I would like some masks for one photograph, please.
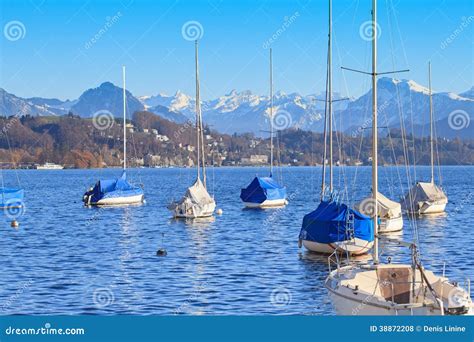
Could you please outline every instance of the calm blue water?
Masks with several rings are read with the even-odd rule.
[[[121,170],[61,170],[55,171],[21,170],[17,172],[22,185],[26,190],[26,210],[19,220],[19,230],[12,229],[5,215],[1,216],[0,253],[0,314],[177,314],[334,314],[322,284],[327,274],[327,258],[305,252],[297,248],[297,239],[303,215],[316,207],[320,180],[320,168],[286,168],[281,171],[291,202],[285,209],[261,211],[243,210],[239,198],[240,188],[247,185],[255,174],[266,175],[267,169],[239,168],[217,168],[209,171],[209,187],[223,213],[212,222],[189,223],[172,220],[165,206],[174,198],[180,197],[193,180],[195,171],[188,169],[151,169],[129,170],[129,178],[144,184],[147,204],[139,207],[97,209],[82,207],[81,198],[84,191],[100,177],[118,176]],[[417,221],[423,259],[430,268],[441,272],[443,261],[447,264],[447,275],[461,281],[467,276],[474,280],[472,219],[474,196],[474,167],[443,167],[443,184],[450,199],[445,216]],[[345,181],[351,204],[370,192],[370,167],[337,168],[335,174],[336,188]],[[380,171],[380,187],[385,194],[397,199],[402,193],[399,178],[406,180],[405,170],[384,166]],[[409,254],[400,247],[383,248],[396,260],[407,260]],[[421,166],[417,171],[417,179],[429,179],[429,169]],[[15,185],[15,172],[3,171],[5,182]],[[406,224],[403,234],[406,239],[413,237],[413,228]],[[164,246],[169,254],[165,257],[156,257],[156,250]]]

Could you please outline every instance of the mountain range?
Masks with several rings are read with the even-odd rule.
[[[122,89],[109,82],[104,82],[99,87],[86,90],[78,99],[66,101],[36,97],[32,98],[21,98],[0,88],[0,114],[4,116],[21,115],[39,116],[62,115],[70,112],[83,117],[92,117],[96,112],[106,110],[118,117],[122,117]],[[205,124],[222,133],[253,133],[258,136],[268,136],[270,96],[254,94],[250,91],[233,91],[223,96],[202,102],[202,111]],[[400,80],[384,77],[378,80],[378,97],[379,125],[394,128],[400,127],[402,121],[408,131],[420,135],[425,135],[429,130],[429,90],[411,80]],[[297,93],[286,94],[278,91],[274,96],[273,103],[274,122],[276,129],[297,128],[319,132],[323,131],[324,103],[325,94],[301,95]],[[432,98],[437,131],[439,136],[450,138],[458,136],[464,138],[474,138],[474,130],[468,128],[474,114],[474,87],[462,93],[434,92]],[[193,122],[195,115],[195,98],[179,91],[172,95],[135,96],[127,90],[126,95],[129,115],[135,112],[147,110],[176,123]],[[357,98],[343,99],[338,93],[334,94],[334,109],[335,129],[354,135],[371,131],[366,129],[371,127],[371,102],[372,90]],[[463,116],[464,126],[453,130],[453,115]]]

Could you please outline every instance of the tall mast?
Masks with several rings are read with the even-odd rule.
[[[431,158],[431,183],[435,184],[434,183],[434,152],[433,121],[433,117],[432,98],[431,77],[431,62],[429,62],[429,100],[430,120],[430,138]]]
[[[328,104],[329,124],[329,160],[330,178],[329,183],[330,191],[331,195],[333,191],[333,140],[332,105],[332,0],[329,0],[329,22],[328,45],[328,99],[327,106]]]
[[[372,75],[372,101],[373,105],[372,112],[373,119],[372,120],[372,148],[373,152],[372,159],[372,191],[374,212],[373,216],[374,236],[373,261],[377,265],[379,261],[378,228],[378,203],[377,199],[378,191],[378,148],[377,144],[378,136],[377,113],[377,31],[376,0],[372,0]]]
[[[272,50],[270,47],[270,56],[269,54],[270,62],[270,146],[270,176],[274,175],[273,174],[273,121],[273,78],[272,57]]]
[[[324,121],[324,128],[323,139],[324,141],[323,146],[324,144],[323,157],[322,171],[321,188],[320,199],[321,201],[325,198],[324,197],[326,186],[326,170],[327,148],[327,128],[328,124],[327,120],[328,120],[327,116],[328,94],[328,68],[327,66],[326,73],[326,87],[325,100]]]
[[[126,158],[127,160],[126,151],[127,140],[126,137],[126,69],[124,65],[122,68],[123,74],[122,76],[123,80],[123,134],[124,138],[123,153],[124,159],[123,164],[123,168],[125,171],[126,167]]]
[[[201,159],[200,152],[201,154],[200,147],[200,114],[199,116],[200,110],[200,98],[199,83],[198,60],[198,42],[196,39],[195,44],[195,78],[196,102],[195,106],[196,114],[196,129],[197,135],[196,133],[197,139],[197,178],[200,179],[200,163]]]

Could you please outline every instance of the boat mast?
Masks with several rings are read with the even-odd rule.
[[[327,66],[326,73],[326,86],[325,99],[324,120],[324,128],[323,139],[324,143],[323,144],[324,146],[322,166],[321,192],[320,197],[321,202],[324,198],[325,191],[326,187],[326,170],[327,148],[327,132],[328,120],[327,116],[328,96],[328,68]]]
[[[375,265],[379,263],[378,226],[378,203],[377,199],[378,191],[378,147],[377,141],[378,137],[377,116],[377,45],[377,33],[376,0],[372,0],[372,74],[372,115],[373,117],[372,122],[372,148],[373,152],[372,159],[372,186],[373,206],[374,210],[373,215],[374,237],[373,260]]]
[[[200,154],[200,118],[199,114],[200,110],[200,99],[199,84],[198,61],[198,42],[196,39],[195,44],[195,77],[196,101],[195,105],[196,115],[196,121],[197,143],[197,178],[200,179],[200,163],[201,159]]]
[[[273,78],[272,57],[272,49],[270,48],[269,56],[270,62],[270,177],[272,177],[273,173],[273,133],[274,135],[273,129],[274,131],[273,124]]]
[[[124,158],[123,165],[123,169],[126,170],[126,147],[127,143],[126,134],[126,81],[125,74],[126,70],[125,66],[122,67],[123,75],[122,74],[123,82],[123,134],[124,138],[123,153]]]
[[[330,177],[329,184],[330,192],[332,195],[333,189],[333,140],[332,105],[332,0],[329,0],[329,22],[328,45],[328,95],[327,100],[329,119],[329,161]]]
[[[430,138],[431,158],[431,183],[434,184],[434,151],[433,130],[433,117],[432,98],[431,77],[431,62],[429,62],[429,100],[430,120]]]

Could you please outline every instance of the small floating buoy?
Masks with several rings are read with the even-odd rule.
[[[216,210],[216,214],[218,215],[222,215],[223,214],[223,210],[219,208],[219,209]]]
[[[14,228],[18,228],[19,226],[19,225],[18,221],[14,220],[12,220],[11,223],[11,227]]]
[[[167,253],[166,249],[162,248],[160,248],[156,253],[157,256],[166,256],[167,254]]]
[[[165,248],[163,247],[159,249],[158,250],[156,253],[157,256],[166,256],[167,254],[167,252]],[[162,244],[163,246],[164,234],[164,233],[162,233]]]

